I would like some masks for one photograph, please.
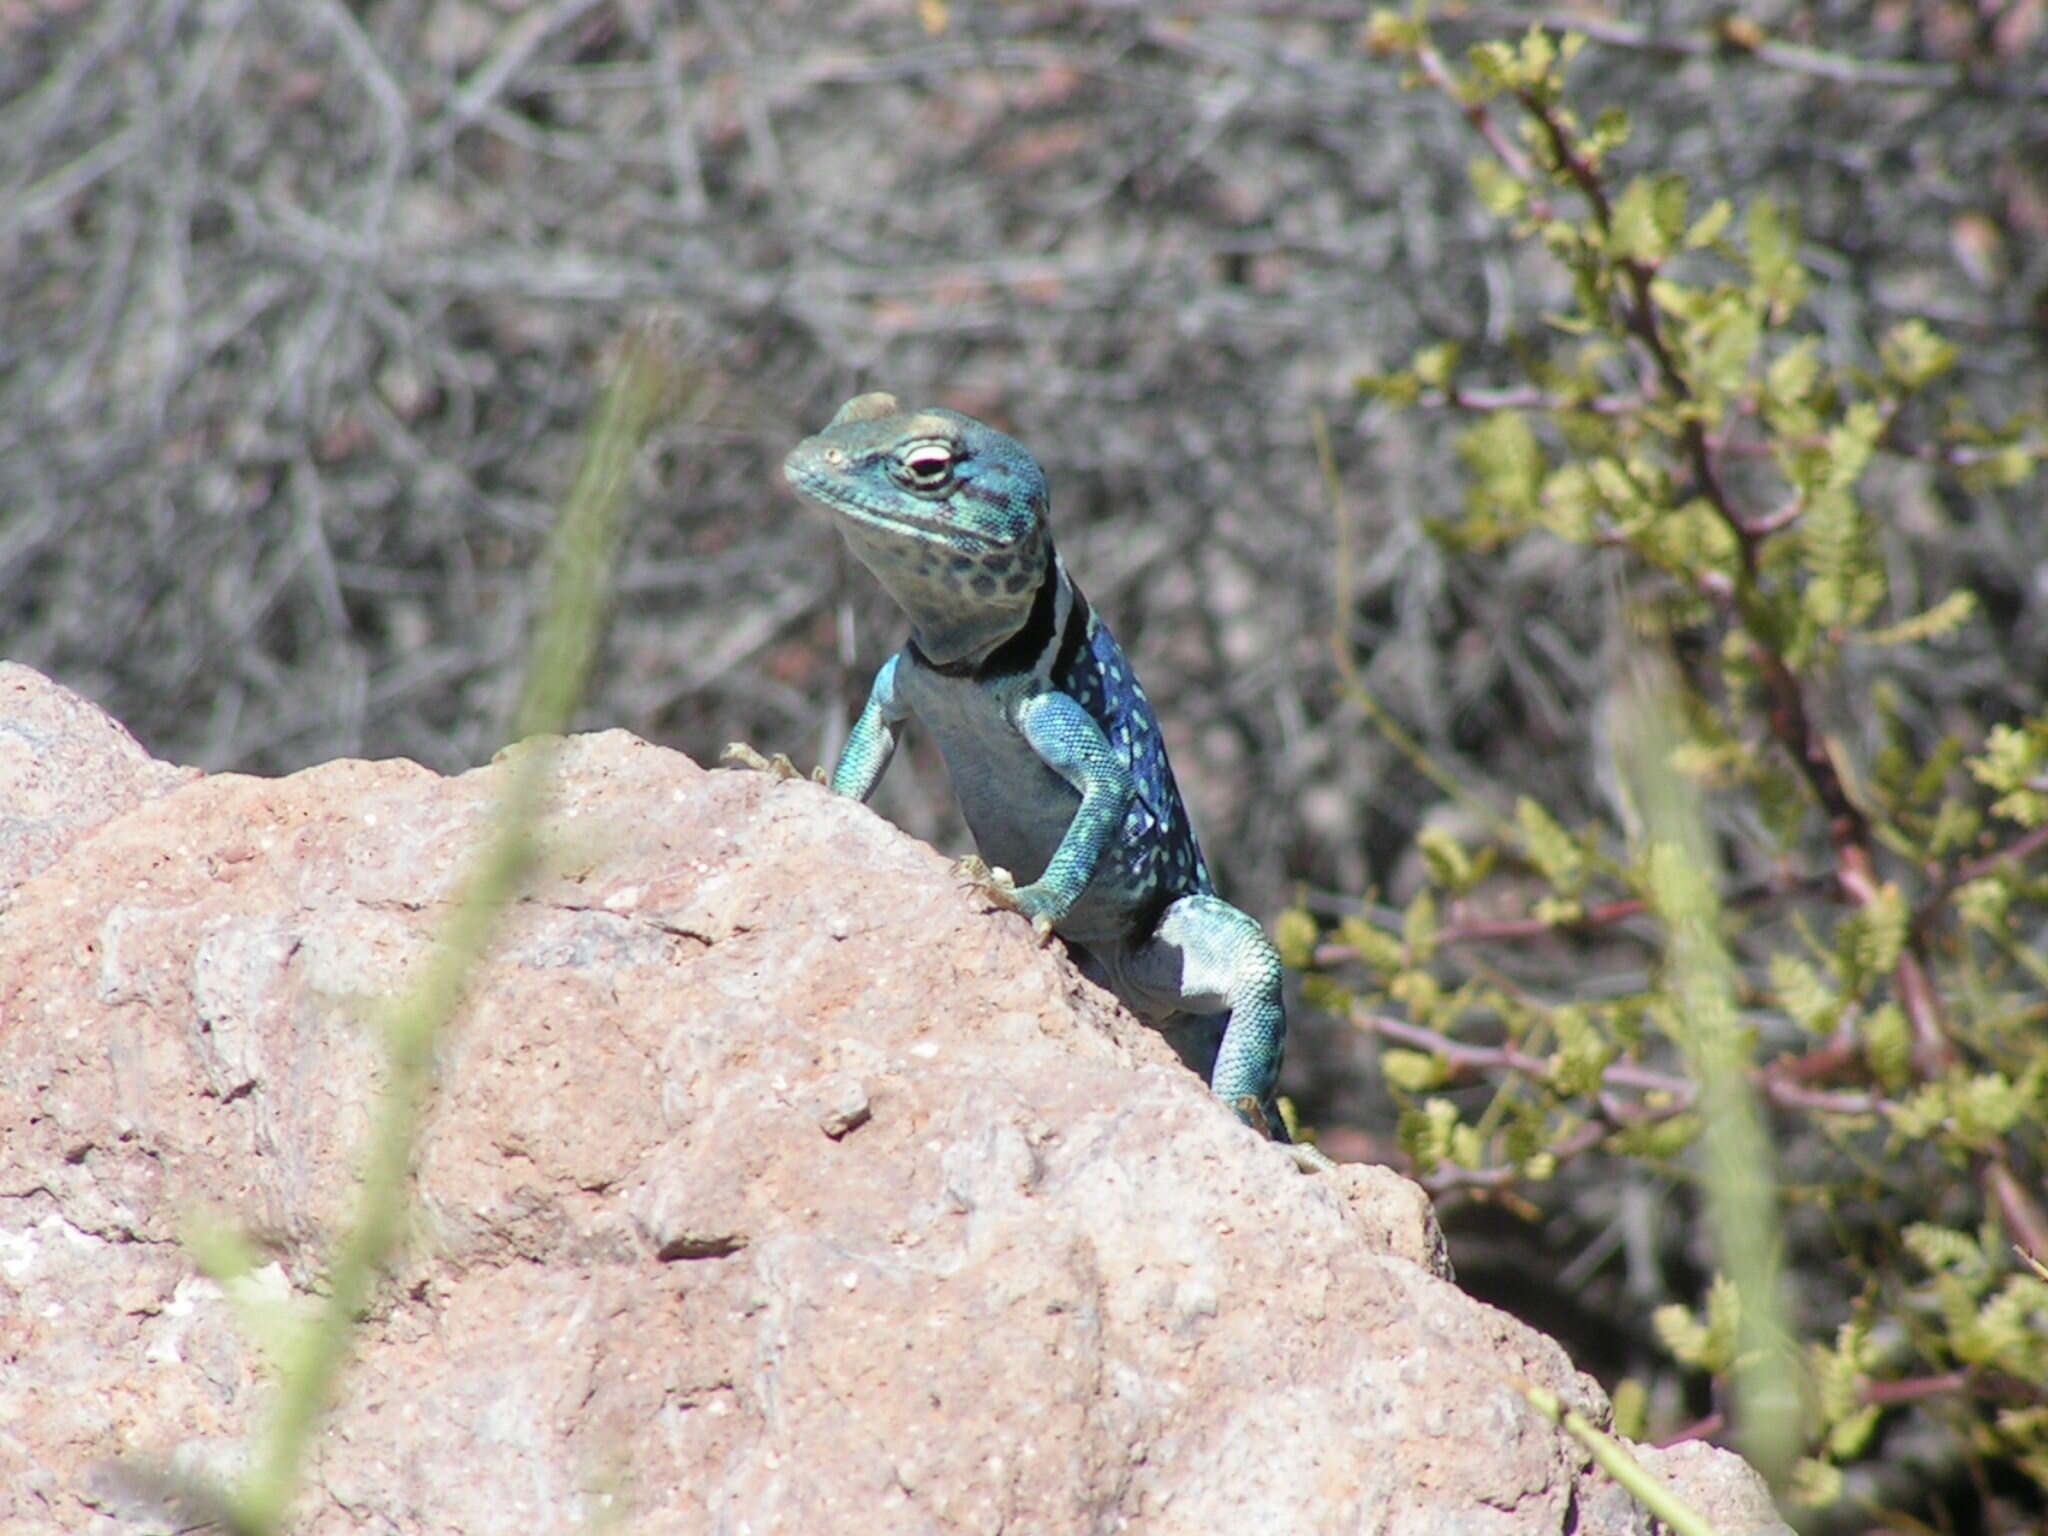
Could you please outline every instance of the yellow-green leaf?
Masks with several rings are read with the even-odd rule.
[[[1358,916],[1350,916],[1340,923],[1338,934],[1340,941],[1352,949],[1366,966],[1383,976],[1392,976],[1403,968],[1406,959],[1400,940]]]
[[[1902,1009],[1895,1003],[1887,1002],[1870,1013],[1862,1022],[1858,1032],[1865,1059],[1881,1084],[1889,1091],[1899,1091],[1912,1080],[1911,1041],[1910,1025]]]
[[[1806,276],[1797,256],[1798,236],[1796,226],[1770,198],[1759,198],[1751,204],[1744,228],[1753,290],[1768,308],[1773,319],[1782,320],[1805,294]]]
[[[1522,833],[1524,848],[1532,862],[1557,891],[1574,895],[1582,888],[1587,873],[1584,850],[1554,819],[1540,803],[1528,796],[1518,798],[1516,810],[1517,823]]]
[[[1425,958],[1432,949],[1437,929],[1437,911],[1434,897],[1428,889],[1423,889],[1411,900],[1404,914],[1403,927],[1403,938],[1411,953],[1418,959]]]
[[[1865,632],[1855,637],[1862,644],[1876,646],[1914,644],[1946,635],[1961,627],[1976,611],[1976,593],[1966,589],[1959,589],[1948,594],[1933,606],[1918,614],[1887,627]]]
[[[1444,342],[1424,349],[1415,354],[1411,365],[1416,377],[1424,386],[1435,389],[1446,389],[1454,373],[1460,350],[1457,342]]]
[[[1379,1059],[1382,1074],[1387,1083],[1395,1089],[1412,1094],[1424,1093],[1442,1086],[1449,1076],[1448,1064],[1439,1055],[1401,1048],[1389,1048],[1381,1051]]]
[[[1314,946],[1318,931],[1315,921],[1305,910],[1298,907],[1283,911],[1275,921],[1273,931],[1274,941],[1284,963],[1295,970],[1306,969],[1312,961]]]
[[[1806,1032],[1825,1035],[1832,1030],[1839,1016],[1841,1000],[1832,986],[1825,982],[1811,965],[1788,952],[1780,951],[1770,956],[1769,971],[1772,989],[1785,1012]]]
[[[1906,389],[1916,391],[1952,370],[1957,358],[1956,348],[1927,325],[1925,321],[1916,318],[1895,325],[1880,343],[1880,354],[1886,373]]]
[[[1713,244],[1721,238],[1732,220],[1733,212],[1732,206],[1726,198],[1716,200],[1689,229],[1683,239],[1687,249],[1697,249]]]

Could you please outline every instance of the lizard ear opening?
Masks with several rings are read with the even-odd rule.
[[[828,429],[851,423],[872,421],[900,413],[901,408],[896,397],[886,392],[874,392],[861,395],[847,401],[839,410],[828,425]]]

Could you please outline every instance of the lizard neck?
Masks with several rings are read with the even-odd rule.
[[[898,533],[880,534],[857,522],[843,521],[841,525],[850,547],[910,619],[913,646],[935,668],[976,672],[993,654],[1031,628],[1043,594],[1055,595],[1066,579],[1042,526],[1026,542],[1003,552],[1001,561],[975,560],[924,540],[907,541]]]
[[[988,680],[1031,672],[1053,687],[1072,665],[1075,653],[1086,643],[1090,610],[1085,598],[1069,578],[1056,554],[1047,568],[1025,620],[994,647],[981,654],[953,660],[935,659],[914,632],[910,647],[919,660],[942,675]]]

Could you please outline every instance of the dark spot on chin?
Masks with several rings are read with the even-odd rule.
[[[985,597],[993,595],[997,587],[996,579],[985,571],[977,574],[972,578],[971,586],[978,595]]]

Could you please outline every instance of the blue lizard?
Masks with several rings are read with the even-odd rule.
[[[1280,958],[1256,921],[1216,896],[1148,701],[1119,645],[1067,574],[1050,538],[1048,482],[1019,442],[948,409],[905,410],[887,393],[851,399],[825,429],[790,452],[783,470],[794,490],[831,513],[847,543],[910,618],[911,640],[881,668],[829,782],[835,792],[866,801],[889,763],[904,723],[914,716],[935,738],[983,861],[969,870],[995,898],[1031,917],[1042,939],[1059,933],[1085,970],[1139,1014],[1162,1024],[1183,1017],[1168,1036],[1240,1118],[1283,1143],[1289,1139],[1274,1096],[1285,1034]],[[1293,1147],[1303,1168],[1330,1164],[1310,1147]]]

